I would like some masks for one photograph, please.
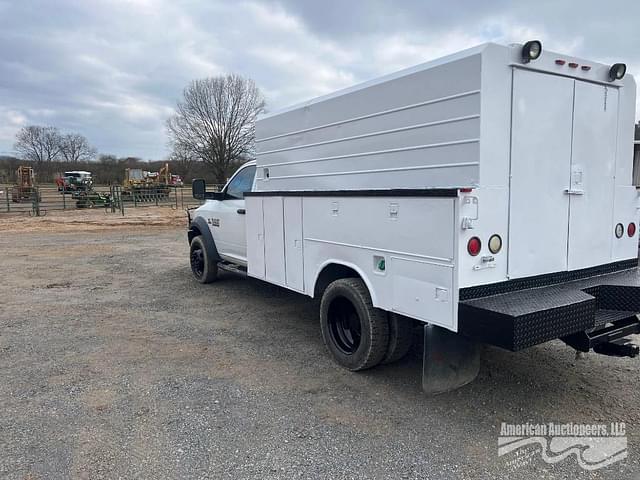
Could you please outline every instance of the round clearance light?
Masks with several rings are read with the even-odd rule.
[[[468,242],[467,247],[468,253],[472,256],[476,256],[480,253],[481,249],[481,242],[479,238],[477,237],[472,237]]]
[[[498,254],[502,247],[502,240],[500,236],[496,234],[495,234],[490,237],[488,244],[489,249],[492,254]]]
[[[622,238],[622,237],[624,233],[624,228],[623,224],[620,223],[616,225],[615,230],[615,234],[617,238]]]
[[[529,41],[524,44],[522,48],[522,63],[529,63],[531,60],[535,60],[539,58],[542,52],[542,46],[541,42],[537,40],[532,40],[534,41]]]
[[[623,63],[617,63],[612,65],[609,71],[609,79],[610,81],[619,80],[623,78],[626,73],[626,65]]]
[[[631,222],[628,226],[627,232],[629,237],[633,237],[635,235],[636,231],[636,224],[633,222]]]

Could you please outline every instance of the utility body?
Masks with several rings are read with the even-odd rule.
[[[206,193],[204,182],[194,181],[194,195],[208,200],[190,215],[191,265],[198,280],[213,281],[219,268],[231,269],[321,300],[321,327],[327,348],[340,364],[355,371],[402,357],[409,345],[413,325],[425,326],[424,390],[434,394],[472,381],[478,371],[478,343],[488,343],[515,351],[557,338],[580,350],[634,357],[639,351],[626,337],[639,331],[636,314],[640,311],[640,277],[638,273],[638,191],[632,183],[636,83],[620,64],[610,66],[542,50],[538,41],[521,46],[486,44],[263,116],[256,124],[256,160],[242,166],[219,194]]]

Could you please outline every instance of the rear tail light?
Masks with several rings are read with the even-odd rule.
[[[489,249],[492,254],[498,254],[502,247],[502,240],[499,234],[493,234],[489,239],[488,245]]]
[[[633,237],[635,235],[636,231],[636,224],[633,222],[631,222],[628,226],[627,232],[629,237]]]
[[[616,237],[619,239],[624,235],[624,227],[622,223],[620,223],[616,225],[615,232]]]
[[[477,237],[472,237],[468,242],[467,247],[468,253],[472,256],[476,256],[480,253],[481,249],[481,242],[479,238]]]

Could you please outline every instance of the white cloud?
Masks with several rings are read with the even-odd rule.
[[[20,129],[22,127],[27,124],[27,117],[23,114],[21,112],[0,107],[0,145],[5,145],[0,147],[0,155],[4,152],[8,153],[11,151],[11,147],[15,141],[15,135]]]

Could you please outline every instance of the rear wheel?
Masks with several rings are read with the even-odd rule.
[[[383,359],[387,351],[389,331],[389,325],[386,312],[373,307],[370,295],[363,281],[357,278],[344,278],[332,282],[326,289],[322,297],[320,308],[320,317],[321,329],[325,345],[336,362],[347,369],[354,371],[370,368],[380,363]]]
[[[218,269],[217,264],[211,257],[200,234],[192,239],[190,246],[190,263],[193,275],[201,283],[211,283],[217,279]]]
[[[384,364],[393,363],[403,358],[408,352],[412,345],[413,339],[414,324],[412,320],[406,317],[393,313],[389,313],[389,340],[386,354],[382,362]]]

